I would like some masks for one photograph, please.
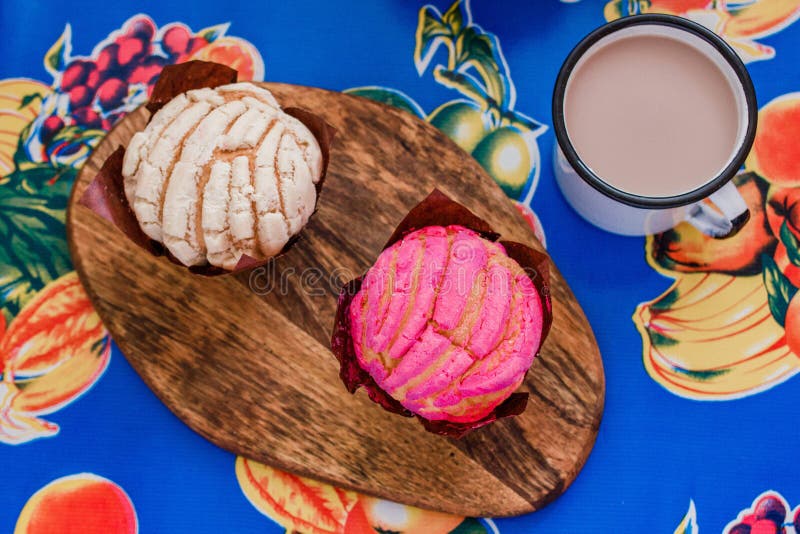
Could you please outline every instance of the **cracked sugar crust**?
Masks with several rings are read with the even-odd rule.
[[[306,225],[316,206],[316,187],[322,175],[322,153],[314,136],[300,121],[282,111],[270,91],[245,82],[190,91],[174,98],[156,113],[145,129],[133,136],[126,151],[122,169],[126,197],[144,233],[150,238],[163,243],[173,256],[186,266],[209,264],[232,270],[244,253],[261,261],[278,254],[290,239]]]
[[[367,274],[349,309],[355,353],[359,363],[383,390],[411,411],[427,419],[469,423],[485,417],[519,387],[532,363],[541,340],[543,311],[538,292],[523,268],[507,254],[502,245],[486,240],[473,231],[459,226],[428,226],[410,233],[382,252]]]

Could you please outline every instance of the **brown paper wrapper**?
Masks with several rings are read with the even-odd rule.
[[[145,106],[153,114],[176,96],[190,90],[202,88],[212,88],[236,82],[238,75],[236,70],[228,66],[212,62],[195,60],[173,65],[165,66],[154,87],[149,101]]]
[[[105,162],[96,176],[79,200],[79,204],[88,208],[112,224],[134,243],[154,256],[164,256],[175,264],[183,266],[162,244],[152,240],[143,233],[124,193],[122,170],[125,149],[120,146]],[[236,71],[224,65],[201,61],[191,61],[164,68],[155,86],[150,101],[146,106],[153,114],[173,98],[184,92],[194,89],[211,88],[235,82],[237,78]],[[322,119],[311,112],[300,108],[290,107],[282,110],[299,120],[312,132],[320,146],[323,158],[323,168],[322,175],[316,187],[318,196],[317,203],[326,177],[330,156],[330,149],[336,130]],[[299,238],[300,233],[292,238],[278,255],[261,261],[244,254],[232,271],[209,265],[187,267],[190,272],[206,276],[216,276],[234,273],[264,265],[272,259],[287,252]]]
[[[412,413],[378,386],[374,380],[360,365],[356,356],[352,337],[349,310],[352,301],[362,286],[363,276],[346,283],[340,292],[330,348],[340,363],[340,377],[349,393],[354,393],[362,386],[371,400],[390,412],[408,417],[417,417],[428,432],[458,439],[476,429],[487,425],[499,419],[521,414],[526,408],[528,393],[514,393],[482,419],[467,423],[458,423],[441,420],[433,421]],[[488,223],[435,188],[429,196],[409,212],[396,229],[384,247],[386,249],[409,233],[427,226],[439,226],[458,225],[471,229],[490,241],[498,241],[500,236]],[[549,332],[552,322],[552,305],[549,287],[549,256],[520,243],[505,241],[499,241],[505,248],[509,257],[518,262],[532,280],[540,296],[544,317],[540,345],[536,350],[537,354]]]

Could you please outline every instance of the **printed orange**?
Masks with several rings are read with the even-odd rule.
[[[88,473],[83,473],[58,479],[50,483],[38,491],[28,500],[19,516],[14,534],[134,534],[138,532],[136,512],[129,497],[120,487],[110,480]]]
[[[758,126],[753,148],[746,162],[747,169],[756,172],[771,183],[780,187],[800,187],[800,93],[790,93],[774,99],[760,110]]]

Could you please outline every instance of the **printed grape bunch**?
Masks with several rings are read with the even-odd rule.
[[[124,106],[129,84],[144,84],[150,90],[156,77],[169,59],[152,54],[155,27],[149,19],[140,18],[130,22],[112,42],[103,46],[96,58],[75,58],[69,62],[61,75],[60,85],[56,90],[69,95],[69,111],[76,121],[84,126],[108,129],[119,116],[119,109]],[[60,117],[54,116],[47,119],[42,134],[43,140],[53,135],[64,125]],[[168,45],[175,42],[177,38],[165,39],[171,34],[165,33],[164,49],[171,51]],[[173,33],[186,32],[185,28],[175,27]]]
[[[263,75],[263,62],[254,47],[241,39],[224,36],[227,25],[220,25],[193,32],[182,23],[173,23],[158,29],[149,17],[141,15],[130,18],[122,27],[96,46],[91,56],[71,56],[71,30],[70,26],[45,56],[45,66],[54,78],[51,95],[33,94],[28,99],[42,99],[42,112],[26,133],[25,145],[31,161],[73,166],[82,162],[98,139],[126,114],[140,105],[148,98],[163,67],[193,59],[208,59],[234,66],[239,71],[241,80],[260,79]]]
[[[767,492],[755,500],[752,507],[741,512],[738,517],[727,526],[724,534],[787,534],[793,532],[800,533],[800,506],[791,514],[784,501],[780,495],[772,492]]]

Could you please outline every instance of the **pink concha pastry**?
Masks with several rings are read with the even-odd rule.
[[[536,287],[521,266],[507,255],[503,245],[485,239],[475,232],[462,226],[428,226],[411,233],[384,250],[364,278],[360,290],[350,303],[349,314],[354,352],[359,364],[380,388],[408,410],[427,420],[466,423],[480,420],[488,415],[520,386],[541,344],[545,320],[542,300]]]

